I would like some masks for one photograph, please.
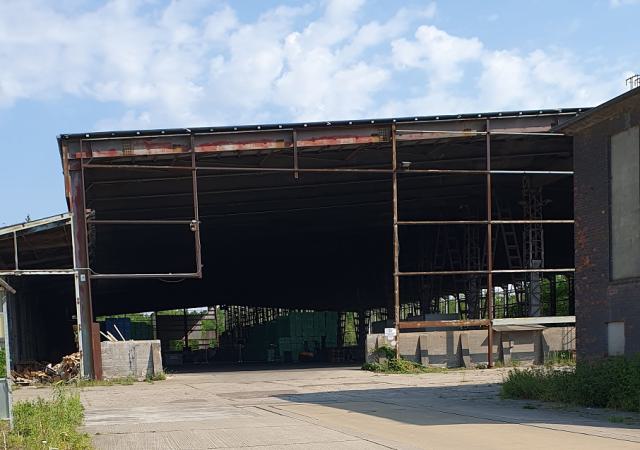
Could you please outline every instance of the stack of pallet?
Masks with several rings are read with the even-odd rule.
[[[247,329],[247,335],[244,359],[250,361],[268,361],[272,359],[287,362],[297,362],[301,353],[313,358],[317,358],[323,349],[335,347],[337,343],[337,312],[292,312],[287,316],[283,316],[269,322],[257,325]]]

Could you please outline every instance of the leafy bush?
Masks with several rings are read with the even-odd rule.
[[[426,373],[443,371],[447,369],[429,367],[425,367],[420,364],[400,358],[396,358],[396,351],[394,348],[387,346],[381,346],[374,353],[378,360],[377,362],[363,364],[362,369],[378,373],[414,374],[419,373]]]
[[[83,423],[84,409],[80,401],[79,394],[71,393],[63,388],[56,388],[51,400],[38,399],[34,401],[27,401],[19,402],[14,405],[14,429],[9,436],[10,447],[35,449],[44,448],[75,449],[91,449],[90,437],[86,434],[80,433],[76,429]]]
[[[521,370],[515,369],[508,374],[502,387],[502,397],[507,398],[533,399],[566,403],[590,407],[601,407],[640,412],[640,355],[632,359],[627,359],[620,357],[611,358],[592,363],[578,363],[573,370],[561,370],[550,368],[536,368]]]

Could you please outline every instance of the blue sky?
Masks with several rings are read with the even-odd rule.
[[[63,182],[55,137],[61,133],[82,131],[381,117],[520,109],[591,106],[625,91],[624,78],[640,71],[640,51],[634,36],[640,14],[640,0],[506,1],[441,1],[323,0],[295,1],[137,0],[88,1],[0,0],[0,124],[2,160],[0,226],[66,211]]]

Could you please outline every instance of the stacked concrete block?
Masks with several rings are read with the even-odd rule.
[[[442,367],[471,367],[487,363],[488,359],[488,336],[486,330],[450,330],[446,331],[429,331],[409,333],[401,333],[399,341],[399,353],[404,359],[427,365]],[[573,352],[575,348],[575,327],[554,327],[530,330],[494,332],[493,341],[493,359],[508,365],[516,361],[523,364],[543,364],[552,354],[560,352]],[[367,336],[367,362],[373,361],[376,348],[387,343],[384,334],[372,334]]]

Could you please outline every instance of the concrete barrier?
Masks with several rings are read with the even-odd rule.
[[[448,330],[446,331],[430,331],[401,333],[399,340],[400,355],[405,359],[423,364],[444,367],[472,367],[479,364],[488,364],[487,330]],[[542,364],[556,353],[575,351],[575,326],[518,330],[494,331],[493,342],[493,361],[499,361],[506,365],[517,364],[527,365]],[[389,344],[384,334],[372,334],[367,336],[367,362],[377,361],[375,351],[378,347]]]
[[[105,341],[101,342],[103,378],[106,380],[131,377],[141,380],[159,375],[163,372],[160,342],[159,340],[145,340],[143,341],[121,341],[115,342]]]

